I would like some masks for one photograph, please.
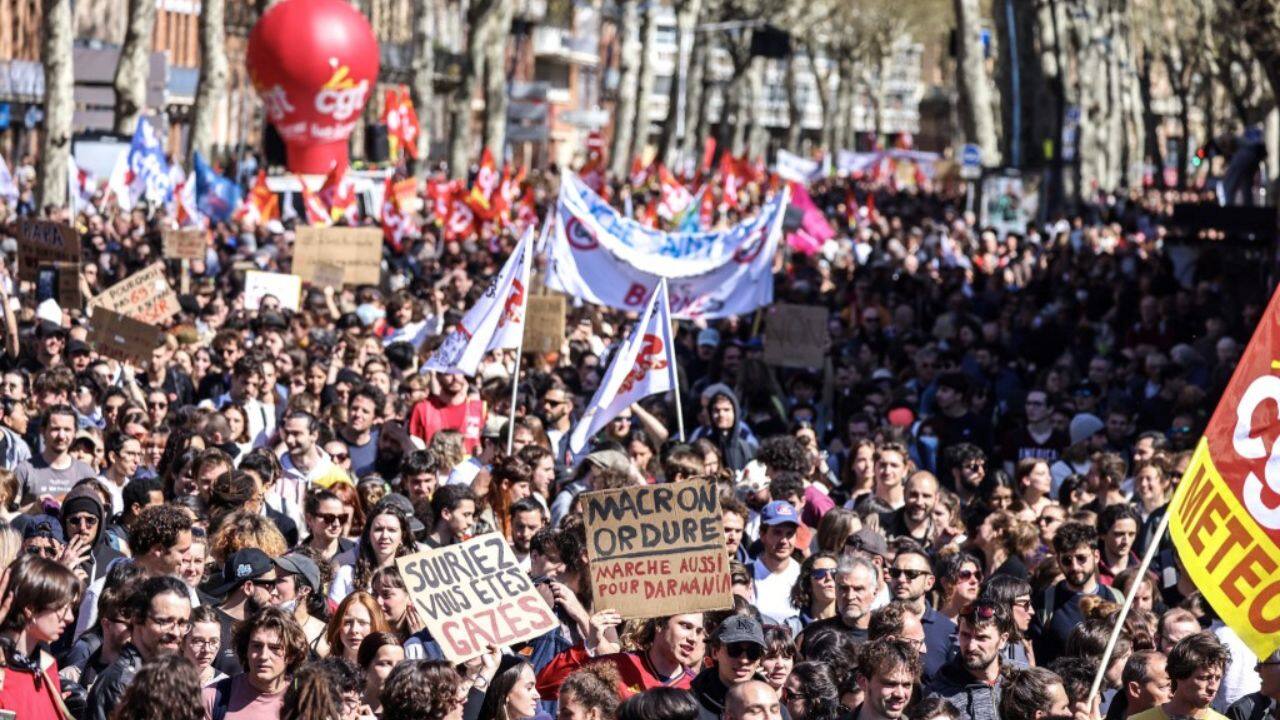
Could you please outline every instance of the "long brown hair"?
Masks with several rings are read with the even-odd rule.
[[[9,588],[12,598],[12,610],[0,625],[0,631],[17,632],[25,627],[31,619],[25,611],[29,609],[32,615],[61,608],[74,603],[79,599],[81,588],[79,578],[70,570],[56,561],[35,555],[28,554],[20,557],[12,566]]]
[[[372,595],[362,590],[357,590],[348,595],[339,605],[329,622],[325,632],[325,638],[330,650],[330,655],[342,657],[341,637],[342,627],[345,617],[352,605],[359,604],[363,606],[369,614],[371,619],[369,633],[386,632],[392,631],[381,609]]]

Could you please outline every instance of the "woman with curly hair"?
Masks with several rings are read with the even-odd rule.
[[[170,654],[161,656],[143,665],[125,691],[111,716],[111,720],[204,720],[204,712],[201,702],[201,686],[199,673],[190,661],[178,654]]]
[[[324,655],[342,657],[352,662],[357,662],[359,646],[365,637],[373,633],[391,632],[383,613],[375,599],[368,592],[356,591],[349,595],[339,604],[326,629]]]
[[[607,663],[594,663],[583,667],[568,676],[561,685],[559,699],[560,717],[567,717],[576,720],[615,720],[621,702],[617,689],[621,681],[616,668]]]
[[[485,692],[464,681],[448,662],[441,661],[411,660],[400,663],[390,673],[383,687],[381,697],[384,720],[460,720],[464,715],[464,705],[478,707],[485,697]],[[469,712],[466,717],[474,717]]]
[[[396,558],[416,552],[417,546],[411,530],[410,519],[402,510],[388,503],[382,503],[375,507],[366,522],[353,563],[343,564],[337,568],[330,589],[329,598],[335,602],[340,602],[352,592],[358,590],[369,592],[373,575],[379,569],[395,566]]]
[[[841,714],[840,691],[831,668],[827,663],[818,661],[805,661],[795,665],[781,693],[781,698],[785,704],[793,720],[834,720]]]
[[[335,681],[333,669],[317,662],[304,664],[297,672],[285,693],[283,707],[280,713],[280,720],[340,720],[346,716],[343,697],[339,683]]]
[[[275,524],[270,519],[249,510],[238,510],[227,515],[212,536],[209,545],[209,553],[219,567],[238,550],[249,548],[258,548],[270,557],[281,557],[289,550],[285,539]]]
[[[786,624],[793,635],[798,636],[810,623],[835,616],[836,612],[835,595],[835,570],[838,563],[836,555],[830,552],[818,552],[808,557],[801,565],[800,572],[790,592],[791,605],[800,610],[799,614],[786,620]]]

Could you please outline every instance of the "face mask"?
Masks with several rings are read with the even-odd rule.
[[[290,600],[279,603],[276,607],[281,610],[287,613],[292,614],[296,609],[298,602],[297,598],[295,598]]]

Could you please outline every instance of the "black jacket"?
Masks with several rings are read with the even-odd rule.
[[[691,683],[690,690],[699,706],[699,720],[718,720],[723,716],[725,701],[729,689],[719,678],[717,667],[713,666],[702,669]]]
[[[970,720],[1000,720],[999,711],[1001,688],[999,680],[993,686],[977,680],[963,667],[961,658],[957,656],[946,664],[926,689],[928,695],[938,697],[948,701],[959,710],[963,718]]]
[[[135,646],[130,642],[123,649],[119,657],[100,675],[88,694],[85,720],[109,720],[116,705],[143,665],[143,658]]]

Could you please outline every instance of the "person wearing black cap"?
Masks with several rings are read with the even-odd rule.
[[[755,617],[735,614],[725,619],[710,640],[708,648],[709,654],[714,660],[714,665],[704,669],[692,680],[691,691],[699,705],[699,720],[718,720],[724,713],[726,696],[732,687],[755,679],[766,647],[762,625]]]
[[[22,549],[23,554],[40,555],[49,559],[59,559],[65,545],[65,535],[59,522],[51,515],[41,514],[39,515],[22,515],[15,518],[15,522],[21,529],[23,538]]]
[[[71,340],[67,343],[66,350],[66,354],[70,368],[78,374],[84,372],[88,367],[90,363],[92,353],[90,347],[85,342],[78,340]]]
[[[224,584],[211,590],[213,596],[226,596],[216,610],[222,629],[222,650],[212,666],[230,676],[238,675],[242,670],[231,643],[233,626],[256,612],[272,604],[272,596],[277,580],[276,568],[271,559],[261,549],[250,547],[235,552],[224,563],[223,572]]]
[[[322,591],[322,584],[319,566],[310,558],[296,551],[273,559],[278,576],[271,592],[271,600],[273,605],[291,614],[306,635],[309,647],[319,647],[327,627],[323,614],[313,613],[313,609],[324,609],[327,599]]]
[[[108,514],[103,506],[100,494],[91,484],[96,480],[76,486],[66,497],[61,508],[62,525],[66,536],[72,540],[79,539],[82,547],[88,550],[84,560],[75,569],[83,571],[86,575],[85,583],[92,583],[105,574],[113,561],[125,556],[112,548],[107,541],[105,529]]]

